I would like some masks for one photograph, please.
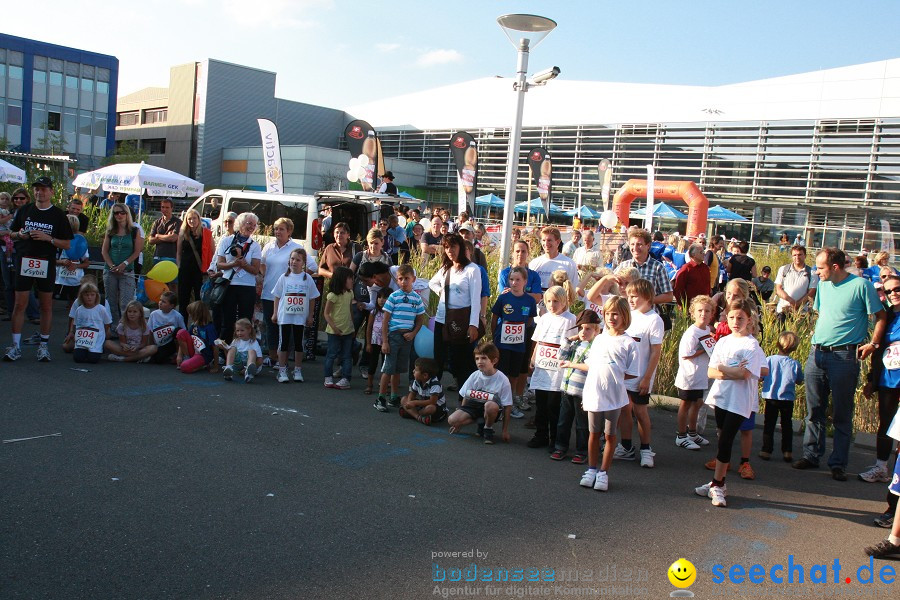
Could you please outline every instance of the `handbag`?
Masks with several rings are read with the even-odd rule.
[[[443,290],[445,307],[445,321],[443,329],[443,340],[450,343],[469,343],[469,338],[468,331],[472,307],[458,308],[449,308],[448,291],[450,283],[450,270],[448,269],[446,274],[445,283]],[[478,331],[478,337],[479,339],[485,335],[485,330],[483,321],[479,318]]]
[[[230,277],[219,277],[214,280],[206,291],[205,295],[201,292],[202,300],[211,308],[216,308],[222,305],[226,294],[231,283],[231,279],[234,275],[234,269]]]

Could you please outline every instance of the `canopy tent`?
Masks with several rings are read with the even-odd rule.
[[[74,187],[94,190],[101,188],[106,191],[130,194],[143,194],[145,190],[151,196],[175,197],[196,196],[202,195],[204,188],[203,184],[173,171],[141,162],[116,164],[78,175],[73,182]]]
[[[3,160],[0,160],[0,182],[8,182],[25,184],[26,174],[24,170]]]
[[[494,194],[487,194],[476,198],[475,202],[476,206],[482,207],[499,208],[505,208],[505,201]]]
[[[408,199],[419,200],[419,199],[405,191],[401,191],[397,196],[405,199]]]
[[[543,201],[539,198],[533,198],[530,202],[524,201],[515,205],[514,212],[520,214],[529,213],[529,203],[530,205],[530,213],[536,215],[544,215]],[[565,215],[564,211],[558,206],[550,202],[550,216],[561,216]]]
[[[748,219],[735,212],[723,207],[719,205],[708,208],[707,219],[709,220],[747,222]]]
[[[659,219],[667,219],[686,220],[687,216],[664,202],[654,203],[653,213],[653,217]],[[632,213],[635,216],[646,217],[646,206]]]
[[[589,206],[583,205],[580,208],[574,209],[565,212],[565,215],[574,217],[577,216],[581,219],[599,220],[602,212]]]

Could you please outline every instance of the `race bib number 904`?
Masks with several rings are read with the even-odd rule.
[[[47,276],[49,265],[49,260],[30,257],[23,257],[21,263],[20,273],[22,276],[36,278],[46,278]]]
[[[511,345],[523,344],[525,340],[525,324],[520,322],[503,322],[502,325],[500,335],[500,343]]]
[[[560,359],[560,346],[556,344],[552,344],[541,342],[537,344],[535,364],[537,368],[548,370],[558,370]]]
[[[85,349],[92,352],[99,338],[99,329],[84,327],[86,328],[77,328],[75,335],[75,347]]]

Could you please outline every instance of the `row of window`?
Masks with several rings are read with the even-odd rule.
[[[134,111],[121,112],[117,114],[117,126],[132,126],[140,124],[138,123],[147,124],[163,123],[167,122],[167,108],[156,108]]]
[[[166,138],[157,138],[155,139],[150,139],[136,140],[139,149],[146,151],[149,155],[163,155],[166,151]],[[116,149],[119,150],[123,144],[131,144],[133,140],[116,140]]]

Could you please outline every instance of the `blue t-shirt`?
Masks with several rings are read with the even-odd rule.
[[[418,293],[413,291],[407,292],[400,290],[396,290],[390,295],[385,303],[383,310],[391,314],[389,325],[389,331],[410,330],[414,328],[416,317],[425,312],[424,305],[422,300]]]
[[[885,333],[882,342],[882,347],[887,351],[888,346],[894,343],[900,342],[900,314],[890,311],[889,316],[891,320]],[[895,389],[900,387],[900,369],[892,369],[882,368],[879,387]]]
[[[651,244],[649,252],[650,256],[659,261],[662,261],[662,257],[666,246],[663,242],[653,241]]]
[[[498,348],[517,352],[525,352],[527,348],[526,343],[529,336],[526,335],[536,313],[536,303],[533,297],[526,293],[518,297],[507,291],[498,297],[491,310],[492,314],[501,321],[494,329],[494,342]],[[524,325],[521,337],[523,342],[514,344],[508,344],[501,343],[504,323],[520,323]]]
[[[869,315],[884,310],[872,283],[849,273],[838,285],[828,281],[820,281],[812,307],[819,314],[812,340],[813,344],[833,346],[862,343],[868,336]]]
[[[767,399],[792,401],[796,400],[795,388],[796,384],[803,381],[803,371],[799,362],[789,356],[779,355],[773,355],[766,358],[766,364],[770,373],[763,379],[762,398]]]
[[[540,276],[537,272],[527,268],[528,276],[524,290],[526,294],[542,294],[543,292]],[[505,267],[500,273],[498,281],[498,289],[501,290],[508,288],[509,286],[508,280],[512,267]]]
[[[490,297],[491,293],[489,277],[486,268],[478,263],[474,263],[479,267],[481,274],[481,297]]]
[[[193,337],[199,338],[203,342],[203,347],[199,351],[207,364],[211,362],[213,357],[213,344],[217,337],[217,333],[213,324],[211,323],[204,326],[200,326],[192,323],[188,328],[188,333]],[[195,340],[195,349],[198,346]]]

